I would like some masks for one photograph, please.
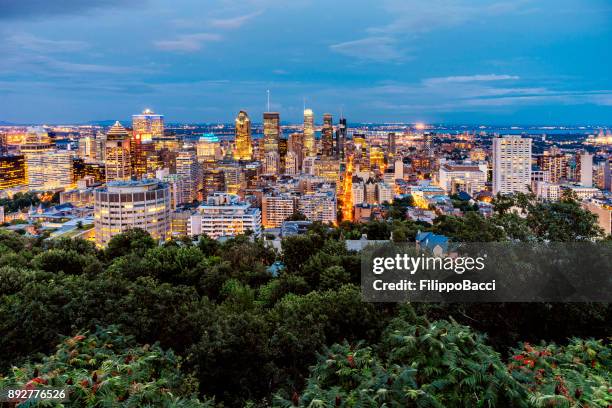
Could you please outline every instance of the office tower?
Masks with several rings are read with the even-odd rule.
[[[272,151],[266,153],[264,163],[264,174],[271,175],[278,175],[280,171],[280,158],[278,152]]]
[[[145,109],[141,114],[132,116],[132,123],[133,133],[141,135],[142,140],[150,140],[155,137],[164,137],[164,116],[155,113],[149,109]]]
[[[285,167],[284,174],[289,175],[294,175],[298,174],[299,171],[298,166],[298,158],[295,152],[291,151],[289,151],[286,156],[285,161]]]
[[[585,187],[593,187],[593,155],[586,153],[579,155],[580,161],[580,184]]]
[[[337,215],[336,211],[337,205],[335,193],[330,190],[303,195],[298,198],[298,211],[305,215],[308,220],[313,221],[318,221],[324,223],[330,223],[335,224],[337,220]]]
[[[314,126],[314,112],[310,109],[304,109],[304,122],[303,126],[304,140],[304,146],[305,152],[307,156],[315,156],[317,152],[316,149]]]
[[[105,246],[112,237],[130,229],[138,228],[147,231],[155,240],[167,240],[170,236],[171,206],[169,189],[167,184],[154,180],[140,180],[142,181],[111,182],[105,187],[97,188],[94,192],[95,238],[98,245]]]
[[[329,157],[333,156],[333,119],[331,114],[325,113],[323,116],[323,126],[321,131],[321,135],[322,151],[323,156]]]
[[[106,181],[126,181],[131,179],[130,139],[127,130],[117,121],[110,129],[107,133],[105,148]]]
[[[47,183],[48,168],[46,164],[47,154],[54,150],[55,144],[52,142],[47,133],[42,127],[36,127],[34,128],[29,128],[26,136],[25,143],[20,147],[21,152],[24,156],[26,169],[26,177],[29,190],[45,190]]]
[[[271,152],[278,152],[278,145],[280,137],[281,132],[280,127],[280,117],[279,113],[275,112],[264,112],[263,116],[264,124],[264,158],[266,153]]]
[[[239,160],[245,160],[249,161],[253,159],[253,148],[251,130],[251,122],[246,111],[240,111],[235,120],[235,146],[234,159]],[[265,120],[265,113],[264,115],[264,122]]]
[[[347,125],[346,118],[341,117],[336,131],[336,156],[342,160],[345,156],[345,145],[347,137]]]
[[[374,169],[375,167],[381,171],[385,171],[385,163],[384,152],[380,146],[371,146],[369,156],[370,168]]]
[[[232,194],[236,194],[244,187],[245,183],[245,179],[243,171],[243,168],[234,162],[222,163],[216,167],[223,172],[224,181],[225,185],[225,192]]]
[[[183,149],[178,152],[176,159],[176,173],[180,178],[182,182],[181,186],[182,190],[180,195],[183,201],[178,204],[192,203],[193,201],[197,200],[201,177],[200,176],[200,170],[195,151],[185,146]]]
[[[78,142],[78,155],[82,158],[88,160],[97,160],[96,153],[96,149],[95,138],[92,136],[86,136],[80,138]]]
[[[487,179],[487,164],[467,164],[443,163],[440,167],[438,176],[439,184],[449,195],[458,193],[462,191],[467,193],[472,196],[484,190]]]
[[[209,237],[215,239],[223,237],[230,237],[243,234],[250,232],[256,237],[261,236],[261,211],[256,208],[252,208],[250,203],[241,201],[236,195],[224,193],[215,193],[207,198],[206,202],[199,206],[196,213],[190,217],[188,227],[188,234],[192,236],[204,234]]]
[[[531,169],[532,139],[517,136],[494,137],[492,150],[493,158],[493,194],[511,194],[517,192],[527,193],[531,182]]]
[[[262,223],[265,228],[279,228],[285,220],[293,215],[296,210],[296,198],[290,194],[284,193],[286,194],[270,195],[265,195],[262,199]]]
[[[295,153],[297,164],[297,171],[299,172],[304,157],[303,153],[304,153],[304,133],[291,133],[288,139],[288,151]]]
[[[207,169],[203,171],[203,186],[202,193],[204,199],[216,192],[221,192],[225,191],[225,174],[222,170],[216,169]]]
[[[140,133],[133,132],[130,141],[131,174],[133,178],[138,179],[144,178],[148,172],[148,160],[154,153],[154,145],[151,139]]]
[[[91,178],[94,182],[99,183],[103,183],[106,181],[105,170],[105,164],[98,162],[87,162],[83,159],[79,158],[73,158],[72,162],[73,166],[73,183],[77,183],[81,180],[85,178]]]
[[[396,153],[396,133],[392,132],[391,132],[389,133],[388,134],[388,155],[391,160],[395,155]]]
[[[279,140],[278,150],[280,161],[279,173],[283,173],[285,168],[286,162],[286,157],[288,150],[288,140],[287,138],[281,137]]]
[[[7,189],[27,184],[26,173],[26,168],[24,155],[6,155],[4,156],[0,156],[0,190]]]
[[[196,144],[196,149],[198,162],[202,164],[206,163],[211,164],[216,160],[220,160],[222,156],[220,142],[218,137],[212,133],[208,133],[202,135],[198,140]],[[252,155],[252,146],[249,141],[250,150],[250,158]],[[250,160],[249,158],[244,160]]]
[[[397,180],[403,180],[404,174],[404,166],[403,162],[401,158],[395,160],[394,167],[394,179]]]
[[[76,156],[74,152],[67,150],[54,150],[56,151],[47,152],[44,159],[44,175],[46,180],[44,188],[49,190],[62,188],[71,188],[74,184],[73,159]]]

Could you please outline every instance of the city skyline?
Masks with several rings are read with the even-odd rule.
[[[489,124],[609,124],[612,113],[612,84],[606,69],[612,63],[608,50],[612,9],[606,1],[485,1],[447,0],[428,2],[386,0],[378,4],[354,4],[344,1],[327,4],[318,0],[300,0],[287,5],[276,0],[212,1],[204,8],[197,2],[187,0],[172,4],[159,0],[140,0],[126,5],[114,0],[51,3],[30,0],[18,2],[2,1],[0,50],[5,56],[0,63],[0,97],[4,100],[0,121],[15,123],[76,123],[121,119],[148,107],[165,115],[169,122],[230,123],[241,109],[247,111],[256,124],[267,109],[267,90],[271,91],[271,110],[280,112],[284,123],[301,123],[304,97],[319,125],[324,112],[339,118],[341,110],[351,122],[409,122]]]

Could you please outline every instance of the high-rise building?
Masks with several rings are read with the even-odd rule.
[[[147,231],[155,240],[165,240],[170,237],[171,221],[171,203],[168,185],[157,180],[143,180],[139,181],[117,182],[109,182],[106,187],[97,188],[94,193],[95,237],[97,245],[105,246],[112,237],[130,229],[138,228]]]
[[[29,128],[27,134],[25,142],[20,149],[25,158],[26,176],[29,190],[45,190],[47,183],[48,166],[46,164],[47,153],[54,151],[55,144],[51,140],[46,131],[41,127]]]
[[[148,170],[148,160],[154,153],[154,145],[151,139],[140,133],[134,132],[133,133],[130,139],[130,149],[131,171],[131,175],[136,179],[140,179],[147,176]]]
[[[264,173],[268,175],[278,175],[280,172],[280,158],[278,152],[272,151],[266,153],[264,163]]]
[[[532,139],[517,136],[494,137],[492,150],[493,158],[493,194],[511,194],[517,192],[527,193],[528,189],[531,184],[531,169]]]
[[[396,134],[395,132],[392,132],[388,133],[388,154],[390,159],[394,157],[396,153]]]
[[[190,217],[188,227],[188,234],[191,236],[204,234],[211,238],[216,239],[222,237],[230,237],[243,234],[249,232],[257,237],[261,235],[261,210],[251,207],[250,203],[241,201],[238,196],[224,193],[215,193],[207,198],[206,202],[198,207],[197,212]]]
[[[264,228],[276,228],[281,226],[284,221],[292,215],[296,210],[296,198],[290,194],[286,193],[287,194],[265,195],[262,199],[262,220]]]
[[[286,156],[285,163],[285,169],[284,174],[289,175],[294,175],[298,174],[298,159],[296,153],[292,151],[289,151]]]
[[[142,140],[150,140],[155,137],[164,137],[164,116],[155,113],[149,109],[145,109],[141,114],[132,116],[132,124],[133,132],[140,135]]]
[[[278,150],[280,161],[279,173],[280,172],[284,172],[285,167],[286,163],[286,157],[288,150],[288,139],[283,137],[279,138]]]
[[[280,114],[277,112],[264,112],[263,116],[264,126],[264,154],[271,152],[278,152],[278,146],[281,133],[280,124]]]
[[[183,201],[178,204],[190,203],[197,200],[201,182],[200,169],[197,159],[196,150],[185,147],[179,151],[176,158],[176,173],[182,181],[181,186],[182,190],[179,194]]]
[[[317,152],[316,149],[315,133],[314,128],[314,112],[310,109],[304,109],[304,123],[303,127],[304,139],[304,147],[307,156],[315,156]]]
[[[580,184],[585,187],[593,187],[593,155],[586,153],[579,155],[580,161]]]
[[[297,173],[301,169],[301,165],[303,161],[304,157],[304,133],[293,133],[289,135],[287,146],[288,144],[288,151],[294,153],[296,157],[297,163]]]
[[[234,158],[237,160],[247,160],[249,161],[253,159],[253,148],[251,132],[251,123],[250,119],[245,111],[240,111],[235,120],[235,147]]]
[[[336,132],[336,144],[335,148],[337,157],[344,160],[345,154],[345,144],[347,136],[347,122],[345,117],[341,117],[338,124]]]
[[[3,156],[0,156],[0,190],[16,187],[21,185],[25,185],[27,181],[26,176],[26,169],[24,155],[7,155]]]
[[[222,170],[218,169],[207,169],[203,171],[203,185],[202,194],[204,199],[216,192],[225,192],[225,174]]]
[[[331,114],[325,113],[323,116],[323,126],[321,130],[321,134],[322,152],[323,156],[331,157],[334,153],[333,148],[333,119]]]
[[[105,148],[106,181],[126,181],[131,179],[130,139],[127,130],[117,121],[110,129],[107,133]]]
[[[74,181],[73,160],[75,156],[75,152],[67,150],[57,150],[46,153],[44,160],[44,175],[46,179],[45,185],[45,189],[51,190],[61,188],[68,189],[73,187],[75,183]]]

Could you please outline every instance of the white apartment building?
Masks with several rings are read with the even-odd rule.
[[[473,196],[474,195],[484,190],[487,178],[487,163],[481,163],[475,164],[470,163],[458,164],[450,163],[444,163],[440,166],[438,178],[440,186],[449,194],[454,194],[463,191]]]
[[[298,198],[298,210],[305,215],[308,220],[313,221],[319,221],[323,223],[330,223],[335,224],[337,220],[336,206],[337,208],[336,196],[333,191],[324,191],[303,195]]]
[[[276,228],[281,226],[284,221],[296,211],[296,197],[290,194],[280,194],[278,195],[267,195],[262,198],[262,223],[265,228]]]
[[[494,138],[492,150],[493,156],[493,194],[511,194],[517,192],[527,193],[531,182],[531,169],[532,139],[518,136],[506,136]]]
[[[217,192],[209,196],[206,202],[198,207],[196,213],[190,216],[187,228],[190,236],[205,234],[213,239],[217,239],[223,237],[231,237],[243,234],[248,231],[252,232],[255,236],[260,236],[262,223],[260,210],[256,208],[252,208],[250,203],[240,201],[238,196],[231,194]]]

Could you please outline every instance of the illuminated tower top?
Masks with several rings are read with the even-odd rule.
[[[150,109],[145,109],[141,114],[132,116],[132,126],[135,134],[146,135],[150,135],[150,137],[162,137],[164,134],[164,115],[156,114]]]
[[[121,125],[119,121],[116,121],[114,125],[111,127],[107,133],[107,140],[123,140],[129,138],[129,135],[126,129]]]

